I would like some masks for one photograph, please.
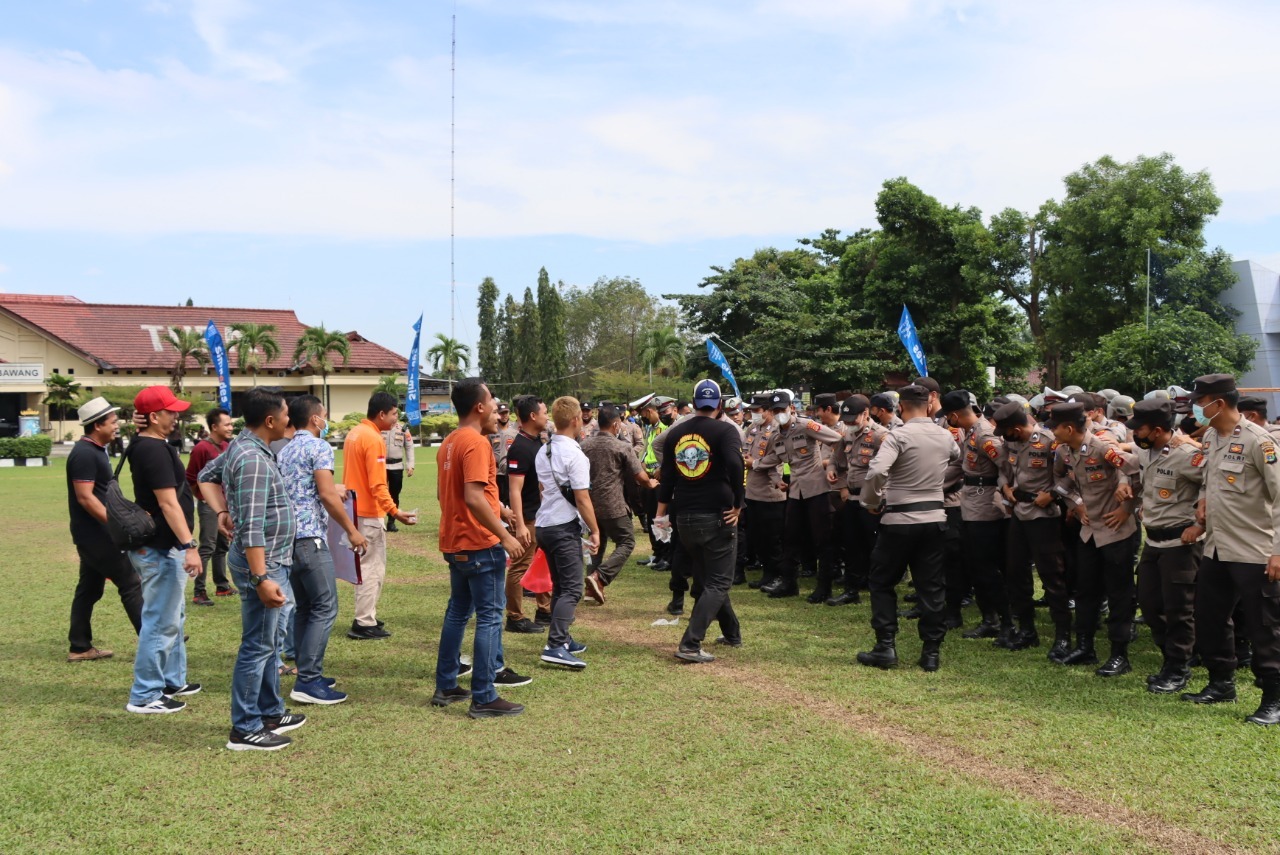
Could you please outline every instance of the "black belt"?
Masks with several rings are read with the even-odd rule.
[[[948,498],[953,496],[959,492],[962,485],[958,484],[957,485],[949,489],[944,488],[944,498]]]
[[[976,476],[964,475],[963,480],[964,486],[998,486],[998,478],[987,476]]]
[[[1015,489],[1013,492],[1015,499],[1022,502],[1034,502],[1038,497],[1038,493],[1031,491],[1019,490]]]
[[[939,510],[945,509],[943,501],[923,501],[896,505],[886,505],[883,510],[883,514]]]
[[[1180,540],[1183,531],[1194,523],[1189,522],[1180,526],[1164,528],[1159,528],[1145,527],[1147,541],[1158,542]]]
[[[852,498],[852,496],[860,496],[861,488],[849,489],[849,494]]]

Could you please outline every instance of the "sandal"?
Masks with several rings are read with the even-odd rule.
[[[296,667],[283,665],[279,665],[279,676],[297,676],[298,672]]]

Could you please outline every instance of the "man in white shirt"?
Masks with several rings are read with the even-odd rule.
[[[582,528],[584,521],[589,531],[589,549],[592,554],[599,548],[599,529],[590,497],[590,463],[578,445],[577,438],[582,428],[580,403],[572,397],[561,397],[552,402],[551,413],[556,430],[550,441],[537,455],[536,472],[542,491],[542,501],[536,514],[535,529],[537,543],[546,555],[553,584],[553,598],[548,643],[541,655],[542,661],[580,670],[587,666],[578,656],[586,650],[586,645],[575,642],[569,634],[577,603],[581,600],[584,586]]]

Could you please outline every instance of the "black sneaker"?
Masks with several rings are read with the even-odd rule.
[[[186,708],[186,703],[163,696],[146,704],[138,705],[130,703],[126,705],[126,710],[131,713],[140,714],[169,714],[178,712]]]
[[[306,716],[302,714],[292,714],[287,708],[282,715],[262,718],[264,729],[277,733],[281,733],[302,727],[306,722]]]
[[[495,676],[493,681],[495,686],[509,687],[515,687],[527,685],[532,682],[532,678],[527,676],[522,676],[508,667],[499,672]]]
[[[549,626],[552,618],[551,613],[538,610],[535,613],[535,623],[541,626]]]
[[[527,618],[522,618],[518,621],[507,620],[505,626],[505,631],[520,634],[537,634],[546,632],[546,626],[532,621]]]
[[[461,677],[466,676],[472,673],[473,668],[471,664],[459,661],[459,665],[458,676]]]
[[[724,636],[720,636],[715,639],[714,644],[736,648],[742,647],[742,641],[740,638],[731,640]]]
[[[350,629],[347,634],[347,637],[355,640],[368,640],[389,638],[391,633],[379,626],[363,626],[353,622]]]
[[[244,734],[232,728],[229,740],[226,744],[227,749],[237,751],[257,750],[262,751],[276,751],[287,747],[292,741],[289,737],[273,732],[265,727],[254,733]]]
[[[469,717],[477,719],[483,718],[519,715],[525,710],[523,705],[506,701],[499,697],[487,704],[478,704],[473,701],[468,712]]]
[[[450,705],[454,703],[471,699],[471,691],[460,687],[455,687],[447,690],[436,689],[430,702],[432,706],[443,707]]]
[[[188,683],[181,687],[166,687],[162,693],[169,698],[198,694],[202,689],[201,683]]]

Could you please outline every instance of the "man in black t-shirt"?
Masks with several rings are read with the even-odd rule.
[[[675,656],[685,661],[698,663],[714,661],[714,657],[702,650],[702,642],[712,618],[718,619],[723,634],[716,642],[734,647],[741,646],[740,627],[729,598],[735,568],[737,521],[745,500],[741,433],[732,422],[718,419],[721,402],[720,385],[708,379],[698,382],[694,394],[695,416],[678,422],[666,431],[655,526],[660,530],[671,526],[667,511],[669,505],[676,504],[681,546],[688,559],[697,598],[687,627]]]
[[[146,419],[147,427],[138,434],[128,451],[136,503],[153,517],[157,530],[145,545],[127,553],[141,580],[143,599],[142,623],[134,667],[134,680],[126,710],[138,714],[161,714],[178,712],[186,706],[175,698],[199,692],[200,684],[187,682],[185,644],[183,640],[185,577],[198,578],[202,564],[192,532],[194,520],[194,502],[178,452],[166,441],[179,417],[191,404],[178,398],[165,386],[154,386],[143,389],[135,399],[135,411]]]
[[[78,413],[85,434],[70,452],[66,468],[71,535],[80,559],[79,578],[71,609],[68,662],[76,662],[110,658],[114,652],[93,646],[91,623],[94,605],[103,597],[106,579],[110,579],[117,588],[123,606],[136,631],[140,631],[142,600],[139,576],[127,557],[113,544],[105,526],[107,517],[103,500],[113,475],[106,448],[119,434],[118,407],[113,407],[104,399],[98,396],[80,407]]]
[[[513,401],[520,424],[519,431],[507,451],[508,500],[515,519],[513,532],[520,543],[527,544],[522,554],[511,554],[506,579],[506,631],[518,633],[542,633],[550,623],[551,613],[551,592],[536,594],[535,621],[525,618],[522,608],[523,592],[521,582],[538,549],[531,532],[542,500],[536,472],[536,455],[543,447],[541,435],[548,421],[546,404],[535,395],[521,395]]]

